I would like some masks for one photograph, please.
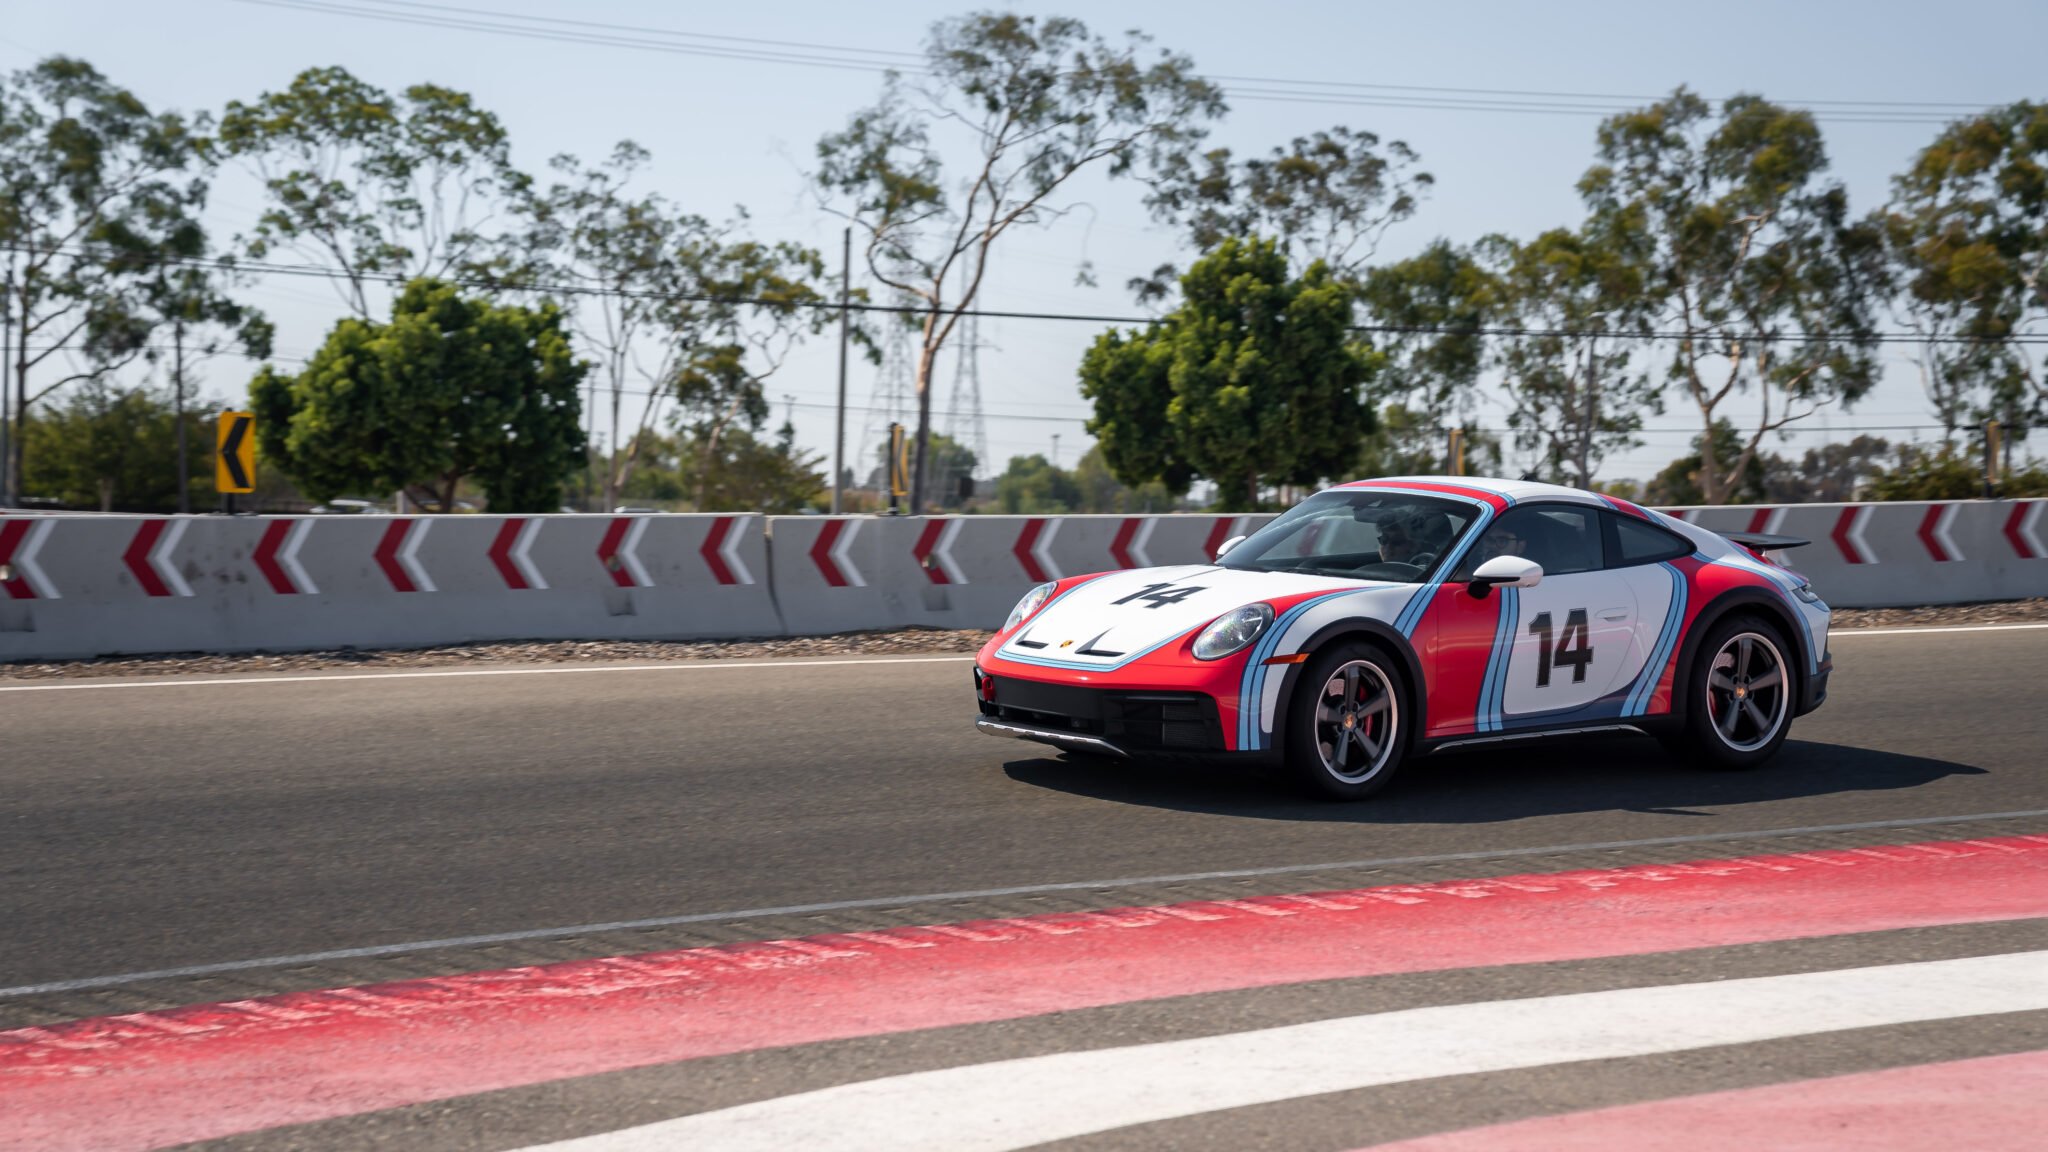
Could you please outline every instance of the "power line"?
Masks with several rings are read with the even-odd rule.
[[[928,75],[922,53],[697,32],[687,30],[532,15],[415,0],[235,0],[259,6],[442,29],[593,46],[832,69]],[[1664,97],[1471,87],[1382,84],[1273,77],[1210,75],[1231,99],[1396,109],[1560,115],[1612,115]],[[1845,123],[1938,125],[1993,104],[1966,102],[1818,99],[1779,102],[1809,109],[1820,119]]]
[[[861,302],[844,304],[828,299],[802,300],[620,289],[577,284],[509,283],[491,278],[444,275],[436,278],[458,286],[489,291],[514,291],[546,296],[576,296],[777,308],[799,308],[836,312],[843,307],[854,312],[891,315],[925,315],[933,311],[928,306]],[[1711,340],[1720,338],[1713,333],[1691,334],[1677,331],[1552,328],[1476,325],[1351,324],[1346,330],[1371,335],[1424,335],[1585,338],[1661,341]],[[1876,332],[1864,336],[1794,333],[1742,334],[1743,342],[1793,345],[1835,343],[1855,344],[2048,346],[2048,335],[1989,337],[1959,335],[1933,336],[1907,332]],[[389,285],[402,285],[418,277],[402,273],[349,273],[332,267],[238,260],[230,266],[237,271],[335,280],[354,279]],[[1159,323],[1163,317],[970,308],[957,310],[962,317],[969,317],[1144,326]],[[0,251],[56,253],[80,259],[92,259],[97,253],[77,248],[36,249],[0,242]],[[215,260],[164,256],[155,262],[169,266],[223,266]],[[956,311],[949,307],[938,310],[949,315]]]

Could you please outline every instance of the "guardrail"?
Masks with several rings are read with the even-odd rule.
[[[651,514],[647,515],[179,517],[0,515],[0,661],[161,652],[407,647],[512,639],[688,639],[803,635],[912,626],[996,627],[1023,591],[1046,579],[1108,569],[1204,561],[1223,540],[1265,524],[1271,515],[859,517]],[[1834,604],[1847,607],[1963,602],[2048,595],[2048,549],[2041,538],[2044,501],[1955,502],[1673,509],[1703,527],[1808,536],[1815,544],[1785,555]]]

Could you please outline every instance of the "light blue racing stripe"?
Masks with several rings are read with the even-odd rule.
[[[1820,658],[1819,645],[1811,623],[1792,590],[1801,583],[1802,579],[1791,573],[1752,561],[1747,561],[1735,556],[1712,558],[1702,553],[1695,553],[1695,559],[1709,565],[1719,564],[1765,577],[1779,593],[1800,629],[1808,674],[1818,672]]]
[[[1286,629],[1313,606],[1334,598],[1369,591],[1369,588],[1352,588],[1315,595],[1284,611],[1256,644],[1242,674],[1240,695],[1238,751],[1252,751],[1264,748],[1264,731],[1259,719],[1266,668],[1263,661],[1274,654]]]
[[[1475,726],[1478,731],[1487,732],[1500,731],[1504,725],[1504,697],[1513,644],[1518,635],[1519,617],[1519,589],[1503,585],[1499,590],[1500,608],[1495,638],[1482,684],[1482,691]]]
[[[1656,644],[1646,665],[1639,672],[1622,708],[1621,715],[1627,717],[1643,715],[1681,634],[1688,602],[1688,580],[1683,572],[1667,561],[1658,565],[1670,575],[1673,587],[1670,603]]]
[[[1405,637],[1412,639],[1415,628],[1449,574],[1456,571],[1466,555],[1496,515],[1492,503],[1480,498],[1429,490],[1385,486],[1389,489],[1462,501],[1474,505],[1478,510],[1477,516],[1449,557],[1438,565],[1434,575],[1409,601],[1394,622],[1395,630]],[[1514,497],[1499,494],[1509,508],[1515,504]]]

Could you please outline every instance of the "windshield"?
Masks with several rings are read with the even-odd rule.
[[[1465,531],[1477,513],[1471,506],[1431,496],[1367,489],[1326,490],[1302,502],[1228,551],[1218,563],[1221,567],[1258,571],[1292,572],[1401,583],[1422,582]]]

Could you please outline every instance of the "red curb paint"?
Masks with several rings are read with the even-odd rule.
[[[2037,559],[2042,558],[2031,545],[2022,529],[2027,516],[2034,506],[2031,502],[2020,502],[2015,504],[2004,525],[2004,533],[2019,558],[2026,559]],[[4,543],[0,543],[0,558],[4,558],[6,551]]]
[[[1110,546],[1111,554],[1119,569],[1130,569],[1140,567],[1129,551],[1129,546],[1143,522],[1143,518],[1126,518],[1120,526]]]
[[[1843,509],[1831,534],[1831,538],[1836,545],[1846,563],[1861,564],[1867,562],[1850,535],[1858,517],[1868,510],[1865,506],[1851,506]]]
[[[0,1073],[9,1117],[0,1148],[141,1149],[600,1072],[782,1045],[1013,1018],[1137,1000],[1343,977],[1633,954],[1910,927],[2048,916],[2048,837],[2036,836],[1521,876],[999,920],[646,954],[102,1018],[0,1033]]]
[[[595,554],[616,586],[630,588],[635,586],[633,577],[618,556],[619,549],[632,523],[631,517],[613,519],[607,529]]]
[[[950,584],[949,579],[942,565],[931,563],[930,557],[947,522],[931,518],[926,523],[913,549],[913,557],[931,583],[941,585]]]
[[[531,586],[509,555],[526,520],[518,517],[508,517],[497,532],[487,554],[508,587],[513,590],[527,590]]]
[[[1377,1145],[1373,1152],[1605,1152],[1620,1148],[1637,1152],[1840,1152],[1916,1152],[1939,1148],[1991,1152],[2041,1149],[2048,1126],[2048,1052],[2036,1051],[1786,1083],[1552,1116]]]
[[[260,541],[252,553],[252,560],[269,584],[273,592],[281,594],[296,594],[298,590],[275,557],[296,522],[289,520],[272,520],[268,524]]]
[[[1943,547],[1936,533],[1939,521],[1949,506],[1937,503],[1929,505],[1917,531],[1917,536],[1932,559],[1938,562],[1945,562],[1953,559]]]
[[[414,522],[408,518],[393,519],[387,526],[373,555],[376,562],[397,592],[415,592],[419,590],[397,557]]]
[[[13,559],[15,552],[31,527],[31,521],[17,519],[0,521],[0,565],[7,564]],[[0,583],[0,589],[4,589],[9,597],[16,599],[35,599],[35,593],[24,575],[18,575],[14,578]]]
[[[1019,561],[1028,579],[1037,582],[1045,582],[1050,578],[1031,551],[1045,523],[1044,519],[1034,518],[1026,521],[1020,530],[1018,539],[1013,547],[1013,554]]]
[[[823,523],[819,534],[809,551],[809,555],[829,586],[836,587],[848,587],[848,581],[838,567],[830,553],[846,522],[839,520],[828,520]]]
[[[167,597],[173,594],[150,563],[150,555],[165,529],[166,521],[159,519],[151,519],[140,522],[135,536],[123,555],[124,564],[135,577],[147,595],[154,597]]]
[[[734,517],[719,517],[713,521],[706,540],[700,551],[718,584],[731,585],[738,582],[721,552],[726,537],[731,528]]]

